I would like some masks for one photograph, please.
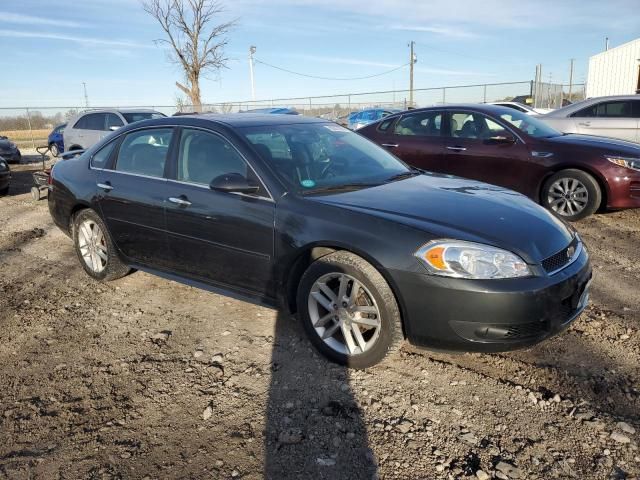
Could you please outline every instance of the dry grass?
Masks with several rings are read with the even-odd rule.
[[[25,141],[29,141],[33,138],[37,140],[38,139],[46,139],[51,131],[50,129],[40,129],[31,131],[27,130],[0,130],[0,136],[7,136],[10,140],[18,142]]]

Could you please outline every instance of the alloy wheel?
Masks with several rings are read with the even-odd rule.
[[[89,269],[95,273],[101,273],[106,267],[108,258],[108,254],[105,236],[98,224],[92,220],[86,220],[80,224],[78,231],[78,245],[83,259]]]
[[[335,272],[324,275],[316,280],[310,291],[308,299],[308,312],[314,329],[325,344],[337,352],[347,355],[358,355],[371,349],[379,338],[382,325],[380,311],[371,292],[359,281],[350,275]]]
[[[562,216],[573,216],[579,214],[587,207],[589,199],[589,194],[587,189],[582,182],[574,178],[560,178],[551,185],[548,192],[548,202],[551,209],[555,212]]]

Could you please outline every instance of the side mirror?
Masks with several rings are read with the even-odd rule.
[[[507,134],[502,134],[500,135],[493,136],[485,139],[485,143],[490,144],[497,144],[510,145],[516,143],[516,139],[513,135]]]
[[[221,175],[213,179],[210,184],[210,189],[221,192],[231,193],[254,194],[258,192],[259,186],[251,182],[242,175],[237,173],[230,173]]]

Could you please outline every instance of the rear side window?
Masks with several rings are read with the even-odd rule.
[[[104,168],[107,164],[116,143],[117,142],[113,141],[103,147],[97,152],[93,156],[91,160],[91,166],[95,168]]]
[[[120,127],[124,126],[124,124],[120,118],[116,114],[112,113],[107,113],[106,116],[106,130],[111,130],[112,127],[120,128]]]
[[[127,112],[122,114],[124,117],[128,124],[144,120],[162,118],[166,116],[162,114],[154,112]]]
[[[395,118],[394,118],[383,121],[379,124],[378,129],[380,131],[387,131],[391,125],[395,120]]]
[[[612,118],[629,118],[633,117],[632,108],[632,101],[612,101],[610,102],[604,102],[593,105],[577,112],[572,117],[589,117]]]
[[[93,130],[105,130],[105,114],[101,113],[93,113],[85,115],[78,120],[74,126],[74,128],[78,129]]]
[[[136,131],[127,135],[121,145],[119,151],[115,170],[119,171],[154,177],[163,177],[170,142],[172,137],[173,129],[169,128]]]
[[[394,131],[395,135],[408,136],[441,136],[442,118],[442,112],[436,111],[427,111],[403,116],[396,125]]]

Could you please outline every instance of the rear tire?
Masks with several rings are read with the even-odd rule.
[[[58,157],[60,152],[56,143],[51,143],[49,147],[49,149],[53,157]]]
[[[567,169],[558,172],[551,176],[544,184],[541,195],[541,204],[562,219],[572,222],[586,218],[595,212],[600,206],[602,199],[602,193],[599,185],[593,176],[583,171],[575,169]]]
[[[79,260],[86,273],[93,278],[100,281],[110,281],[123,277],[131,271],[130,267],[121,260],[104,223],[98,214],[93,209],[84,209],[75,215],[73,222],[73,237],[75,249]]]
[[[346,251],[339,251],[323,257],[311,264],[303,275],[298,286],[297,303],[298,316],[311,342],[317,350],[333,362],[358,369],[363,369],[374,365],[399,348],[403,340],[403,336],[400,312],[393,292],[378,270],[361,257]]]

